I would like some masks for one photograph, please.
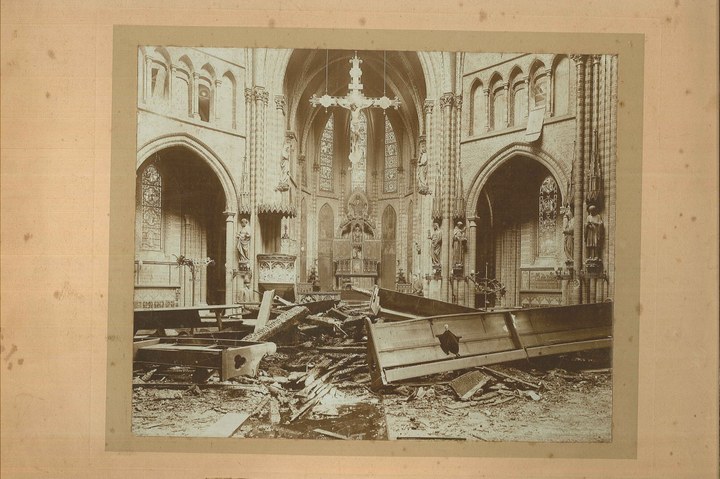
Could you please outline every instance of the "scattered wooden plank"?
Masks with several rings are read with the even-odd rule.
[[[280,412],[280,406],[278,400],[273,397],[270,402],[270,420],[271,424],[275,425],[280,423],[281,419]]]
[[[315,348],[319,351],[326,352],[345,353],[350,354],[363,353],[367,353],[367,348],[363,346],[329,346],[327,347],[321,347]]]
[[[309,410],[317,404],[323,396],[329,392],[333,387],[331,384],[326,384],[319,390],[318,390],[314,397],[308,399],[298,411],[298,412],[293,415],[287,423],[291,423],[295,421],[303,415]]]
[[[273,321],[269,323],[263,328],[251,334],[244,339],[247,341],[264,341],[291,328],[304,319],[309,315],[309,310],[302,306],[296,306],[281,314]]]
[[[453,390],[461,400],[467,400],[472,397],[475,393],[487,384],[491,378],[487,375],[479,371],[472,371],[462,375],[450,382],[450,385]]]
[[[270,318],[270,316],[274,294],[274,290],[270,290],[264,292],[255,326],[254,333],[256,333],[265,327]]]
[[[319,434],[320,434],[337,439],[345,440],[349,440],[349,437],[329,431],[317,428],[313,430],[313,431]]]
[[[199,434],[200,437],[231,437],[251,415],[248,413],[227,413],[217,421]]]
[[[480,369],[501,379],[505,379],[534,389],[539,389],[541,385],[531,383],[510,375],[497,371],[487,367],[481,367]]]

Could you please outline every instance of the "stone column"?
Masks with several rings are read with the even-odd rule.
[[[478,217],[467,217],[467,253],[465,257],[465,275],[468,276],[475,272],[476,272],[477,254],[476,248],[477,246],[477,227]],[[465,305],[476,309],[475,284],[469,281],[468,286],[468,292]]]
[[[510,86],[508,82],[503,85],[503,90],[505,91],[506,101],[505,119],[504,123],[506,127],[510,127],[510,113],[511,109],[510,104],[512,95],[510,93]]]
[[[152,61],[150,57],[145,57],[145,67],[144,76],[142,71],[140,75],[143,75],[143,83],[144,87],[143,92],[143,100],[146,104],[149,103],[152,98]]]
[[[523,81],[525,83],[526,95],[526,118],[529,118],[530,109],[531,101],[531,95],[530,80],[529,76],[525,76],[525,77]]]
[[[256,141],[254,146],[255,154],[257,182],[261,190],[257,191],[257,200],[261,201],[267,197],[264,193],[267,188],[265,174],[265,152],[266,148],[265,141],[266,119],[266,111],[269,100],[269,95],[265,88],[261,86],[253,86],[253,93],[255,112],[255,121],[254,130]]]
[[[222,83],[222,79],[216,79],[214,82],[214,90],[212,93],[212,103],[213,111],[211,116],[214,117],[215,121],[219,120],[221,116],[220,114],[219,101],[219,93]]]
[[[573,169],[574,199],[573,197],[574,227],[573,259],[575,274],[575,279],[579,279],[579,273],[582,267],[583,251],[584,246],[583,235],[584,217],[583,213],[584,181],[584,123],[585,107],[584,103],[585,89],[585,57],[581,55],[571,55],[576,67],[576,123],[575,146],[575,155]],[[582,300],[581,287],[570,286],[570,304],[580,304]]]
[[[490,131],[491,127],[491,118],[490,111],[491,113],[490,97],[490,93],[489,88],[484,88],[483,90],[485,105],[486,120],[485,131]]]
[[[418,228],[418,243],[426,254],[420,256],[416,265],[419,274],[423,276],[431,273],[431,265],[429,251],[425,234],[431,227],[430,211],[431,199],[430,195],[420,195],[417,208],[419,221]],[[428,186],[432,182],[439,181],[440,176],[439,171],[439,162],[436,157],[433,136],[434,128],[432,115],[435,104],[433,100],[426,100],[424,103],[425,125],[425,130],[421,139],[425,144],[428,163]]]
[[[175,107],[174,102],[175,101],[174,94],[174,85],[175,79],[177,72],[177,67],[174,65],[172,65],[169,70],[168,87],[168,111],[175,111]]]
[[[547,74],[548,80],[547,106],[546,111],[546,116],[551,117],[554,113],[554,101],[555,103],[554,94],[554,78],[552,72],[552,70],[548,70]]]
[[[200,118],[198,110],[199,88],[199,81],[200,75],[196,72],[192,74],[191,95],[191,114],[192,118],[196,119]]]
[[[442,277],[446,280],[442,282],[441,299],[447,301],[451,299],[450,283],[452,274],[452,265],[451,250],[452,226],[451,189],[453,165],[453,115],[454,93],[445,93],[440,99],[440,104],[442,115],[442,153],[440,158],[441,174],[437,181],[442,179],[441,188],[441,206],[443,222],[440,229],[442,232],[443,238],[441,254]]]
[[[235,229],[235,212],[229,211],[225,211],[226,220],[226,252],[225,273],[226,277],[225,286],[225,304],[231,304],[234,300],[234,291],[233,270],[237,268]]]

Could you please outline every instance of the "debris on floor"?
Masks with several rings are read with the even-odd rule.
[[[377,317],[369,300],[327,300],[296,304],[271,295],[264,297],[264,304],[247,304],[235,318],[222,318],[223,329],[214,325],[221,322],[212,317],[188,330],[178,328],[176,337],[161,336],[166,332],[154,316],[156,331],[136,335],[133,386],[133,432],[138,435],[158,435],[274,438],[305,438],[335,440],[388,439],[610,441],[612,378],[609,349],[597,349],[529,359],[524,356],[487,366],[461,363],[459,367],[422,370],[399,379],[377,381],[377,337],[373,337],[375,325],[391,324],[380,309]],[[423,362],[415,350],[401,347],[402,336],[393,336],[402,365]],[[462,360],[467,351],[466,332],[459,339],[459,359],[450,354],[446,362]],[[241,353],[242,343],[263,348],[250,355]],[[444,331],[444,323],[437,321],[434,326]],[[427,303],[437,310],[445,305]],[[404,298],[392,295],[395,302]],[[454,331],[458,322],[450,322]]]

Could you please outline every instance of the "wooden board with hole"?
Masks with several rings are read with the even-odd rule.
[[[368,359],[372,375],[372,384],[375,388],[398,381],[427,375],[497,363],[584,350],[612,347],[612,302],[491,312],[477,312],[445,315],[405,321],[373,324],[370,320],[366,320],[368,334]],[[458,355],[443,351],[439,338],[446,330],[459,338]]]
[[[260,360],[265,356],[276,352],[276,345],[271,342],[257,342],[234,340],[199,338],[158,338],[138,342],[134,348],[133,360],[138,363],[150,364],[164,366],[183,366],[201,369],[218,369],[222,381],[239,376],[256,376]]]

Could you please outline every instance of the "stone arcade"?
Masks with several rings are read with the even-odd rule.
[[[145,47],[138,50],[138,123],[135,308],[153,308],[258,301],[258,293],[270,288],[286,295],[309,290],[333,291],[374,285],[474,307],[546,306],[600,302],[613,296],[614,288],[617,58],[611,56],[581,55]]]

